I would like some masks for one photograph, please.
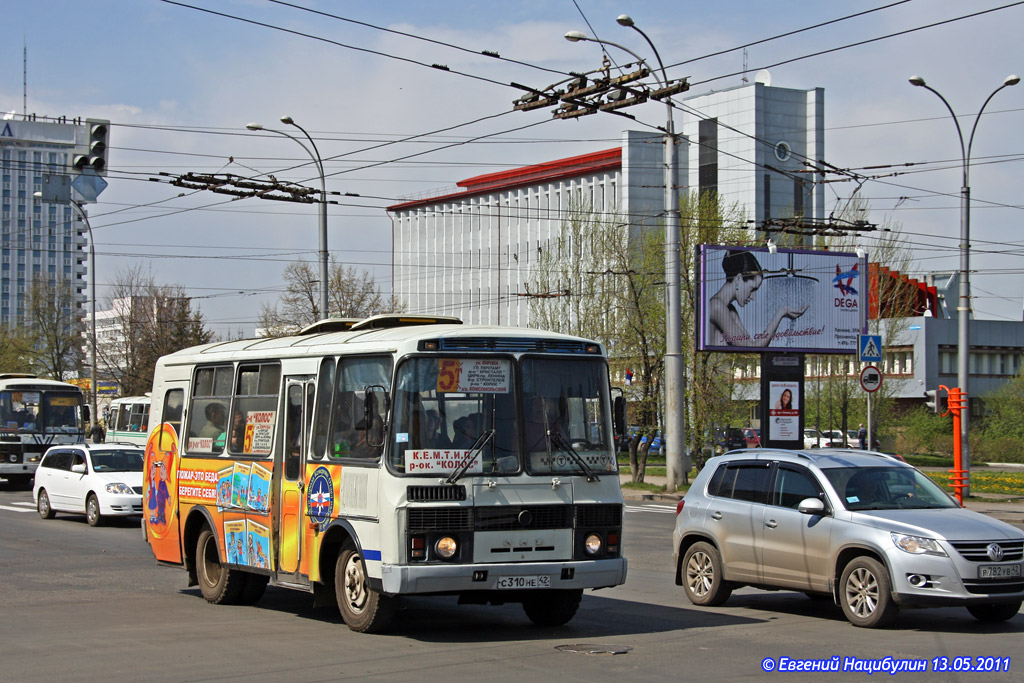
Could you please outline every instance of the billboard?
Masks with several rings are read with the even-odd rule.
[[[773,254],[768,249],[709,245],[700,245],[697,257],[699,288],[696,337],[698,351],[749,352],[764,351],[822,353],[857,353],[859,336],[866,331],[867,310],[866,283],[866,257],[844,252],[779,249]]]

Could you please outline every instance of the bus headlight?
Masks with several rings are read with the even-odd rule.
[[[455,556],[458,548],[457,542],[453,537],[445,536],[435,542],[435,551],[438,556],[444,559],[450,559]]]
[[[595,533],[591,533],[585,538],[584,549],[588,555],[593,556],[601,552],[603,545],[603,541],[600,535]]]

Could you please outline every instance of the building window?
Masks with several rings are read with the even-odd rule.
[[[717,117],[699,121],[698,128],[698,139],[699,143],[698,156],[698,177],[699,191],[701,195],[710,194],[717,197],[718,191],[718,128]]]

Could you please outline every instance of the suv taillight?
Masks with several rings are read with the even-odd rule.
[[[677,504],[676,509],[676,516],[678,516],[682,511],[685,503],[684,499],[680,499]]]

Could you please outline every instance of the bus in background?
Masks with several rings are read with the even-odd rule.
[[[611,400],[607,360],[602,345],[585,339],[523,328],[469,326],[452,317],[377,316],[354,323],[325,321],[291,337],[220,342],[177,352],[158,360],[154,378],[151,430],[146,450],[143,506],[146,538],[159,564],[180,566],[211,603],[250,604],[260,599],[268,583],[313,593],[315,605],[336,604],[347,626],[357,632],[377,632],[386,628],[402,595],[457,595],[462,603],[521,603],[529,620],[541,625],[561,625],[574,618],[584,590],[612,587],[625,582],[627,562],[622,555],[623,502],[612,434],[625,425],[622,399]]]
[[[88,410],[83,403],[83,394],[80,388],[72,384],[39,378],[34,375],[8,373],[0,375],[0,475],[16,487],[31,488],[35,471],[44,452],[52,445],[84,443],[85,439],[85,424],[88,420]]]
[[[106,428],[106,442],[128,443],[145,446],[149,431],[148,427],[151,400],[149,395],[113,399],[109,404],[108,421]]]

